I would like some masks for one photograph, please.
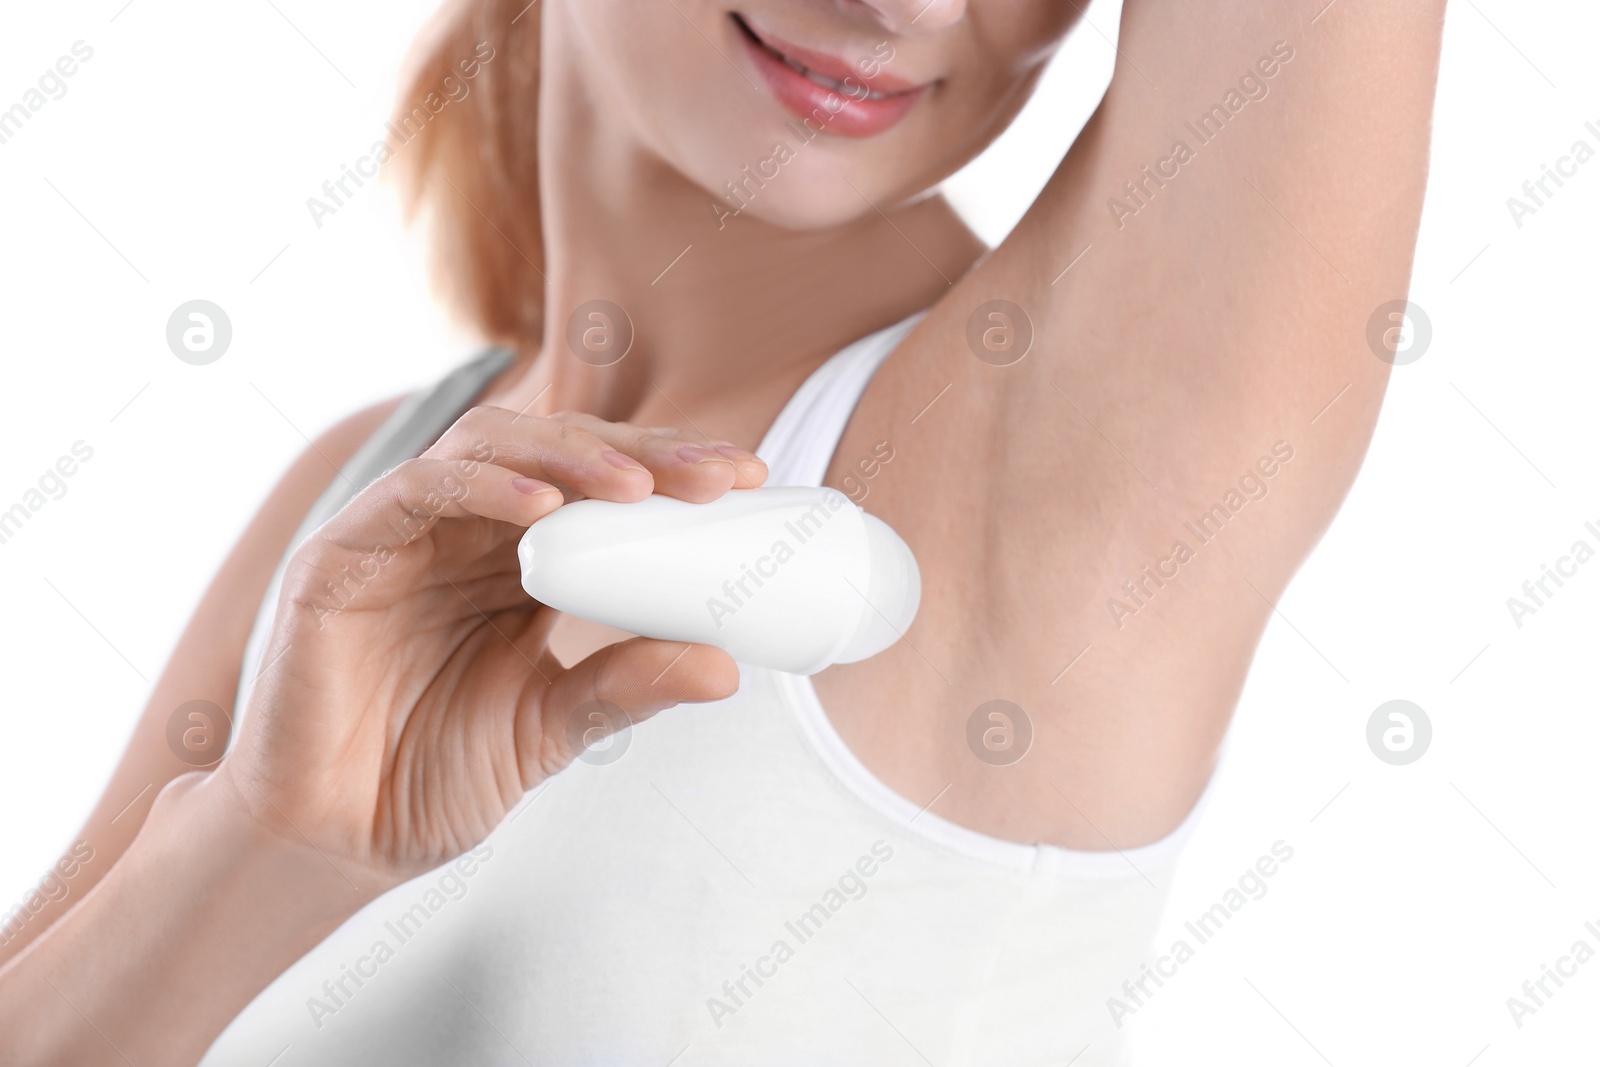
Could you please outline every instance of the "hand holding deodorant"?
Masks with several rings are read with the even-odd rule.
[[[589,499],[566,504],[528,529],[518,547],[524,589],[537,600],[561,611],[653,638],[709,644],[724,649],[738,661],[798,674],[813,674],[833,664],[863,660],[891,646],[911,624],[920,602],[920,576],[913,553],[892,529],[831,488],[773,487],[731,491],[713,502],[696,504],[657,494],[633,504]]]

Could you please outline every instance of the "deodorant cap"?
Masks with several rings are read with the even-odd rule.
[[[857,662],[882,652],[899,640],[915,618],[920,602],[920,574],[913,554],[901,538],[883,521],[863,511],[869,559],[869,577],[861,616],[845,648],[836,655],[836,662],[845,663]]]

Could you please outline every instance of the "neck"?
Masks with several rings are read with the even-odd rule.
[[[620,108],[592,95],[568,48],[552,47],[562,38],[553,7],[546,15],[540,115],[540,191],[545,247],[545,331],[541,353],[530,354],[507,374],[494,402],[533,414],[580,409],[608,419],[679,425],[692,421],[710,435],[752,446],[772,414],[762,401],[780,404],[804,376],[845,344],[934,303],[985,249],[940,195],[868,210],[848,223],[821,231],[790,231],[759,221],[760,188],[749,183],[745,209],[696,185],[626,132]],[[592,344],[587,359],[575,356],[569,333],[575,311]],[[627,321],[602,309],[597,319],[583,306],[598,299],[622,309]],[[604,346],[625,336],[631,323],[632,340],[623,358]]]

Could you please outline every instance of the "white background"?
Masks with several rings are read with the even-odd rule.
[[[1588,164],[1518,229],[1505,202],[1581,137],[1600,150],[1600,84],[1592,58],[1600,14],[1591,4],[1457,0],[1449,13],[1427,201],[1411,296],[1432,319],[1433,344],[1417,363],[1397,368],[1369,460],[1342,514],[1278,607],[1239,709],[1228,758],[1173,895],[1165,946],[1280,838],[1295,850],[1268,887],[1129,1021],[1146,1064],[1534,1064],[1593,1058],[1600,961],[1590,963],[1518,1030],[1504,1001],[1570,947],[1600,915],[1600,866],[1595,855],[1597,560],[1517,629],[1505,601],[1580,538],[1600,549],[1600,490],[1594,470],[1596,236],[1600,234],[1600,159]],[[401,59],[432,0],[366,4],[101,0],[81,5],[12,5],[0,43],[0,108],[9,107],[78,39],[95,55],[0,153],[0,298],[7,362],[0,402],[0,511],[81,439],[95,455],[0,553],[0,910],[21,897],[72,838],[111,768],[189,610],[268,485],[311,436],[351,409],[433,379],[471,350],[427,295],[419,247],[398,225],[390,193],[370,186],[317,230],[303,203],[379,137]],[[1012,225],[1094,104],[1110,72],[1117,8],[1097,1],[1015,130],[952,183],[952,195],[990,240]],[[166,349],[164,323],[177,304],[200,296],[223,305],[234,323],[233,348],[212,367],[185,366]],[[1434,724],[1432,748],[1414,765],[1390,767],[1367,750],[1365,724],[1374,707],[1394,697],[1418,702]]]

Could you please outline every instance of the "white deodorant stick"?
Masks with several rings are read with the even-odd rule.
[[[696,504],[656,494],[633,504],[587,499],[564,505],[529,528],[518,546],[523,588],[535,599],[558,610],[648,637],[708,644],[724,649],[738,661],[799,674],[813,674],[833,664],[862,660],[891,646],[911,624],[920,603],[920,574],[911,550],[892,529],[831,488],[775,487],[730,491],[713,502]]]

